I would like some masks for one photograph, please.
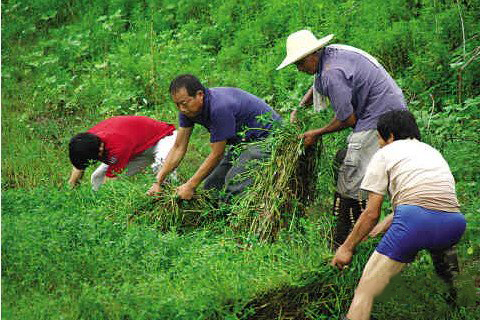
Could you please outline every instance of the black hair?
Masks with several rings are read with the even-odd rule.
[[[198,79],[194,76],[190,74],[184,74],[179,76],[178,76],[171,82],[169,90],[170,94],[174,94],[175,93],[182,88],[185,88],[189,96],[194,97],[197,93],[199,90],[203,92],[205,92],[205,88]]]
[[[387,141],[392,133],[394,140],[399,140],[411,138],[414,138],[420,141],[421,139],[420,133],[415,119],[412,113],[407,110],[393,110],[385,113],[380,116],[377,125],[377,130],[381,137],[386,141]]]
[[[80,170],[84,170],[88,165],[90,161],[99,159],[99,151],[101,143],[102,142],[100,138],[92,133],[84,132],[76,135],[70,140],[69,145],[69,156],[70,160],[74,167]]]

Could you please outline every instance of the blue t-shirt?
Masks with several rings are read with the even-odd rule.
[[[354,112],[358,122],[354,128],[354,132],[376,129],[379,116],[384,113],[391,110],[407,109],[405,100],[402,91],[391,77],[381,65],[377,65],[361,54],[357,52],[327,46],[320,53],[320,61],[315,83],[315,89],[329,98],[330,102],[338,120],[344,121]]]
[[[179,112],[179,127],[193,127],[195,123],[202,124],[210,133],[210,143],[226,140],[228,144],[234,144],[244,141],[252,141],[262,139],[268,135],[273,123],[282,119],[269,105],[259,98],[249,93],[237,88],[223,87],[205,89],[204,102],[201,113],[193,118],[190,118]],[[261,118],[266,118],[266,121],[260,120],[257,117],[264,114],[269,114]],[[248,129],[243,137],[239,134]]]

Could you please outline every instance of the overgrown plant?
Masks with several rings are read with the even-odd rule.
[[[197,228],[206,223],[211,223],[217,218],[222,216],[219,210],[219,200],[215,197],[213,192],[202,190],[197,191],[193,199],[188,201],[180,199],[176,194],[176,186],[171,184],[167,184],[161,187],[163,191],[145,204],[137,208],[129,217],[129,222],[139,222],[146,223],[155,227],[162,232],[166,232],[174,230],[180,232]]]
[[[243,193],[234,199],[231,208],[231,219],[234,229],[248,230],[262,241],[267,241],[275,239],[281,229],[293,224],[299,217],[304,215],[304,209],[310,203],[315,194],[316,179],[318,175],[316,163],[319,159],[321,148],[305,149],[303,145],[303,140],[298,138],[298,127],[287,125],[276,129],[267,139],[258,143],[260,148],[270,149],[271,155],[269,160],[253,164],[244,175],[253,179],[253,184]]]

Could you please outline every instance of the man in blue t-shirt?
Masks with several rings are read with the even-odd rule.
[[[176,141],[163,166],[157,175],[157,179],[148,192],[149,196],[161,191],[160,187],[167,175],[179,165],[186,152],[189,141],[194,125],[197,123],[205,127],[210,133],[210,142],[211,152],[191,178],[176,190],[181,199],[191,199],[197,186],[203,181],[205,189],[219,189],[226,187],[227,193],[234,194],[239,193],[252,183],[250,179],[234,179],[234,176],[246,171],[246,165],[250,160],[257,159],[261,160],[269,156],[268,152],[252,145],[242,149],[237,161],[233,164],[233,154],[227,149],[227,145],[235,145],[241,142],[248,142],[261,140],[268,136],[274,122],[279,122],[281,118],[272,108],[259,98],[240,89],[227,87],[205,88],[195,76],[186,74],[179,76],[173,80],[170,86],[170,94],[179,112],[179,126]]]
[[[344,45],[326,45],[333,38],[332,34],[318,40],[309,30],[301,30],[290,35],[287,40],[287,56],[277,69],[281,69],[291,64],[296,64],[297,70],[314,76],[314,84],[301,101],[300,105],[318,104],[319,109],[325,108],[327,97],[335,113],[333,119],[327,124],[320,128],[307,131],[302,134],[306,146],[312,145],[323,135],[353,127],[353,131],[347,139],[348,145],[347,149],[337,153],[337,162],[339,166],[337,180],[337,190],[334,201],[334,212],[338,217],[334,238],[334,248],[343,243],[354,223],[365,206],[366,195],[360,191],[360,184],[365,174],[366,167],[374,153],[378,150],[376,128],[378,119],[383,113],[393,110],[406,110],[406,104],[402,91],[391,77],[375,58],[360,49]],[[295,110],[290,119],[295,117]]]

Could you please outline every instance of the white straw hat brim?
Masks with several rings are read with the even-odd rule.
[[[288,48],[288,39],[287,42],[287,55],[280,65],[275,70],[279,70],[299,60],[312,53],[325,46],[329,42],[330,42],[335,35],[331,34],[318,40],[312,41],[306,44],[302,43],[301,47]]]

